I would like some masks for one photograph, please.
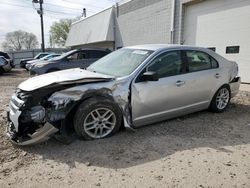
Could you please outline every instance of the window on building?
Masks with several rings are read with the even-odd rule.
[[[226,54],[234,54],[239,53],[240,49],[240,46],[229,46],[227,47],[226,48]]]
[[[216,52],[216,47],[208,47],[208,49],[212,50],[212,51]]]

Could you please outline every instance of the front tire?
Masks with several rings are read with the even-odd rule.
[[[223,85],[222,87],[218,89],[218,90],[215,94],[211,102],[210,107],[209,109],[213,112],[221,113],[221,112],[225,111],[225,110],[228,106],[230,102],[231,98],[231,94],[230,87],[227,85]]]
[[[80,104],[80,105],[76,113],[74,120],[74,127],[76,132],[78,136],[86,140],[100,139],[108,137],[113,135],[117,132],[118,132],[121,126],[122,122],[122,116],[121,111],[117,104],[115,102],[103,97],[99,97],[97,98],[92,98],[87,100]]]

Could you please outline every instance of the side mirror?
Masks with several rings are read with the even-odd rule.
[[[158,74],[156,72],[150,71],[146,71],[148,72],[143,73],[142,77],[143,81],[158,81],[159,79]]]

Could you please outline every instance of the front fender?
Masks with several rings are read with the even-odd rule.
[[[65,109],[63,111],[68,113],[81,102],[90,98],[95,97],[99,97],[101,96],[107,98],[116,102],[120,108],[122,112],[124,121],[124,126],[127,128],[133,129],[132,124],[131,112],[130,105],[130,95],[129,84],[123,83],[118,83],[114,81],[109,81],[111,82],[102,82],[92,83],[84,85],[78,86],[64,90],[59,91],[54,93],[48,100],[53,106],[55,110],[61,109]]]

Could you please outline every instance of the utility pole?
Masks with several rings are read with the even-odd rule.
[[[42,42],[41,46],[42,52],[45,52],[44,36],[44,30],[43,15],[43,8],[42,3],[43,5],[43,0],[35,0],[31,1],[34,3],[38,3],[40,4],[40,8],[41,9],[37,10],[37,12],[40,16],[41,22],[41,36]]]

